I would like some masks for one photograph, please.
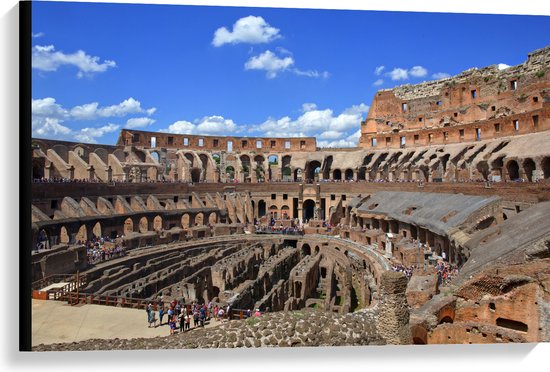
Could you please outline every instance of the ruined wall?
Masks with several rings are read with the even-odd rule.
[[[501,70],[495,65],[479,69],[474,68],[450,78],[413,85],[405,85],[392,89],[379,91],[374,98],[367,118],[361,125],[361,136],[358,147],[367,148],[392,148],[415,147],[429,145],[477,141],[481,139],[494,138],[550,130],[550,46],[530,53],[528,60],[522,64]]]

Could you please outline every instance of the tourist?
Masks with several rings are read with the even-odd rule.
[[[159,317],[159,326],[162,326],[162,322],[164,314],[164,309],[162,305],[158,305]]]
[[[185,316],[185,330],[189,331],[190,329],[190,323],[191,317],[189,313],[188,312]]]
[[[254,314],[255,317],[260,317],[261,315],[260,309],[259,308],[257,309],[256,310]]]
[[[155,313],[151,303],[149,303],[146,309],[146,310],[148,317],[149,328],[151,328],[152,323],[156,328],[156,324]]]

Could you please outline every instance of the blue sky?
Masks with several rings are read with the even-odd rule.
[[[114,144],[121,128],[194,134],[249,136],[315,136],[321,147],[356,146],[360,125],[377,90],[456,74],[466,69],[500,63],[514,65],[523,62],[529,52],[550,44],[550,18],[546,16],[527,16],[328,10],[88,3],[34,2],[33,7],[33,74],[32,79],[33,137],[107,144]]]

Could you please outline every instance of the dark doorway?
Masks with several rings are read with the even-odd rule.
[[[309,199],[303,202],[303,212],[304,220],[306,220],[306,221],[313,218],[314,216],[315,203],[313,200]]]

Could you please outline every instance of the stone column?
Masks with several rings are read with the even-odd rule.
[[[408,281],[404,274],[400,272],[387,271],[382,274],[380,282],[379,309],[379,319],[376,325],[379,334],[386,340],[387,344],[400,345],[412,344],[412,337],[409,325],[409,318],[410,314],[405,293],[407,287]]]

